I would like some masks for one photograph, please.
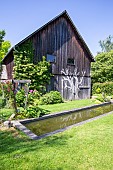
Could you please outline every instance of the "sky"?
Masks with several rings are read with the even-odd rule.
[[[99,41],[101,40],[105,40],[109,35],[113,35],[113,0],[0,0],[0,30],[5,30],[6,32],[5,40],[9,40],[10,41],[12,46],[13,46],[26,37],[32,33],[52,19],[61,13],[66,9],[68,13],[75,25],[81,35],[92,53],[94,56],[101,50],[99,46]]]

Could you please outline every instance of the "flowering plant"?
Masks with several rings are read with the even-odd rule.
[[[1,82],[1,88],[3,92],[2,92],[4,96],[4,98],[9,99],[14,97],[14,93],[13,92],[14,90],[12,82],[8,81],[3,81],[5,82]]]

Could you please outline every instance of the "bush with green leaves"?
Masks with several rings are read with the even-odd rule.
[[[40,97],[40,93],[36,90],[30,90],[28,94],[28,105],[31,104],[32,105],[36,105],[36,104]]]
[[[41,105],[47,104],[51,104],[62,103],[63,101],[63,100],[61,96],[60,92],[56,91],[52,91],[48,93],[47,93],[40,98],[39,103]]]
[[[96,98],[95,99],[101,102],[109,102],[110,100],[109,96],[108,98],[104,93],[100,94],[96,94]]]
[[[19,114],[20,118],[32,118],[39,117],[40,116],[40,112],[39,109],[40,111],[39,107],[33,106],[31,105],[29,106],[25,109],[22,108],[20,112],[20,116]]]
[[[1,98],[1,102],[0,103],[1,103],[3,104],[0,104],[0,108],[1,107],[13,108],[14,104],[13,106],[14,100],[14,95],[13,88],[14,90],[13,85],[11,81],[7,81],[7,80],[0,83],[0,87],[1,91],[0,89],[1,96],[0,94]]]
[[[6,99],[4,98],[0,98],[0,108],[2,108],[6,106]]]
[[[104,83],[94,83],[92,87],[92,94],[95,94],[104,93],[109,96],[113,95],[113,82],[106,82]]]
[[[25,103],[25,93],[24,89],[19,90],[16,94],[16,102],[18,107],[24,107]]]
[[[2,95],[4,92],[4,98],[8,99],[7,100],[11,98],[14,98],[13,88],[14,90],[13,85],[11,81],[7,81],[7,80],[1,83],[2,92],[3,90]]]
[[[99,53],[95,58],[96,62],[92,63],[91,70],[92,83],[96,83],[98,82],[102,83],[107,82],[113,82],[113,50],[109,51],[111,52],[107,52]]]
[[[36,105],[37,101],[35,100],[38,100],[40,97],[40,95],[38,91],[34,90],[29,90],[29,92],[27,98],[27,105]],[[26,97],[24,89],[19,90],[16,94],[16,102],[18,107],[24,107],[25,105]]]
[[[31,118],[35,118],[36,117],[37,118],[42,116],[48,113],[48,110],[43,109],[38,107],[38,105],[34,105],[33,107],[33,105],[29,105],[26,109],[22,108],[21,107],[17,116],[16,114],[16,118],[18,119]]]

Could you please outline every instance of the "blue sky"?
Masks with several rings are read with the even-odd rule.
[[[53,18],[55,17],[65,10],[67,10],[68,13],[73,21],[79,32],[87,44],[90,50],[94,56],[96,55],[97,51],[100,51],[99,43],[99,40],[103,40],[110,35],[113,35],[113,0],[47,0],[12,0],[0,0],[0,7],[1,5],[0,14],[0,30],[5,29],[6,33],[6,35],[5,40],[9,40],[13,46],[20,41],[33,32]]]

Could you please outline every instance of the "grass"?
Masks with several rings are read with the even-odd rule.
[[[53,135],[53,136],[42,139],[38,141],[33,141],[28,138],[18,131],[13,129],[5,130],[0,130],[0,169],[5,170],[63,170],[113,170],[113,114],[111,114],[102,118],[71,129],[61,133]]]
[[[3,121],[8,120],[8,119],[12,114],[13,112],[14,114],[14,109],[11,109],[3,108],[1,109],[0,110],[0,119]]]
[[[42,109],[47,110],[48,113],[52,113],[59,112],[66,110],[71,110],[72,109],[79,108],[87,106],[93,105],[97,103],[97,101],[93,99],[84,99],[82,100],[75,100],[62,103],[58,104],[44,105],[42,105],[38,106]]]
[[[44,114],[48,114],[62,111],[66,110],[70,110],[76,108],[78,108],[91,105],[98,103],[93,99],[84,99],[82,100],[78,100],[70,101],[58,104],[44,105],[40,105],[39,108],[41,108],[43,110]],[[12,109],[11,109],[4,108],[0,109],[0,119],[3,121],[7,120],[12,114],[13,112],[14,114],[14,110]]]

